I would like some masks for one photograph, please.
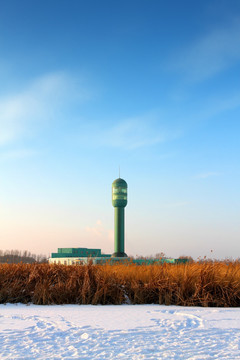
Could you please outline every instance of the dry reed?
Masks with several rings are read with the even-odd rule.
[[[240,264],[236,262],[223,263],[217,262],[213,263],[195,263],[174,265],[170,264],[158,265],[144,265],[138,266],[133,264],[127,265],[96,265],[72,266],[41,264],[0,264],[0,303],[13,303],[56,304],[121,304],[125,303],[138,304],[158,304],[192,306],[231,307],[240,306]]]

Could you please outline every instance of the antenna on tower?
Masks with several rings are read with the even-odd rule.
[[[120,177],[120,165],[119,167],[119,179]]]

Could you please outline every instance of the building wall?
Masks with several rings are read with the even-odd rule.
[[[182,263],[186,263],[189,261],[186,259],[135,259],[133,260],[129,258],[111,258],[106,256],[106,257],[101,256],[101,257],[90,258],[86,257],[69,257],[53,258],[49,258],[49,264],[73,265],[83,265],[89,263],[90,260],[94,264],[103,264],[107,263],[111,264],[118,263],[118,262],[128,264],[130,263],[138,265],[143,265],[162,264],[166,263],[175,264]]]
[[[53,257],[55,258],[49,258],[49,264],[54,264],[69,265],[86,264],[88,263],[89,259],[90,258],[84,257],[83,258],[77,257],[63,257],[57,258]]]

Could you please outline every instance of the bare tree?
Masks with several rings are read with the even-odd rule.
[[[26,250],[22,252],[19,250],[0,250],[0,263],[21,263],[19,262],[26,263],[42,263],[47,262],[47,258],[46,256],[42,254],[38,255],[34,254]]]

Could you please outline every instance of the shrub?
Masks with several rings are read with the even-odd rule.
[[[102,265],[75,265],[71,266],[42,264],[0,264],[0,303],[15,303],[54,304],[121,304],[125,303],[140,304],[163,304],[167,305],[235,307],[240,305],[240,262],[214,262],[212,263],[201,263],[150,265],[137,265],[131,264],[125,265],[121,264],[113,265],[108,264]]]

